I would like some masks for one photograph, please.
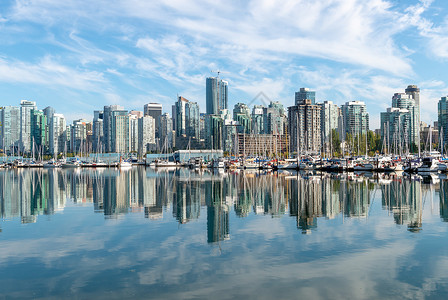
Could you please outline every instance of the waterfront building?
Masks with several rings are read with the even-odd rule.
[[[31,149],[34,149],[35,153],[46,153],[47,150],[46,147],[47,136],[46,138],[47,130],[47,118],[42,110],[37,110],[35,109],[31,111],[31,140],[34,144],[31,145]]]
[[[32,110],[37,109],[36,102],[24,100],[21,100],[20,107],[20,150],[23,152],[31,152],[31,114]]]
[[[92,126],[93,133],[92,142],[93,146],[93,150],[96,152],[100,152],[104,151],[103,146],[103,111],[100,111],[96,110],[95,112],[94,110],[93,127]]]
[[[83,119],[78,119],[80,120],[74,120],[72,124],[70,126],[70,148],[71,152],[75,153],[79,153],[84,152],[86,151],[86,147],[85,147],[87,135],[87,128],[86,126],[87,120]]]
[[[252,110],[251,120],[252,122],[251,126],[254,133],[255,134],[260,134],[264,133],[264,125],[265,121],[264,120],[265,116],[264,114],[266,107],[262,105],[254,105],[253,109]]]
[[[365,103],[361,101],[350,101],[341,106],[341,110],[343,123],[342,139],[345,140],[346,134],[350,134],[354,137],[363,134],[367,134],[369,127],[369,115],[367,112]]]
[[[401,153],[409,151],[411,146],[409,137],[411,124],[411,114],[410,110],[393,107],[391,108],[387,108],[387,112],[381,112],[380,116],[381,128],[381,138],[383,142],[383,150],[386,150],[386,153]]]
[[[139,126],[138,133],[139,133],[138,138],[138,152],[141,156],[146,153],[152,149],[155,145],[155,129],[156,127],[154,118],[148,115],[138,119],[138,128]]]
[[[321,121],[322,139],[322,143],[326,152],[330,151],[331,138],[331,134],[332,130],[338,130],[338,124],[340,113],[340,108],[335,104],[331,101],[325,101],[322,103],[318,103],[321,107]]]
[[[228,109],[228,82],[223,80],[218,77],[210,77],[206,79],[206,112],[208,115],[212,114],[217,115],[221,109]]]
[[[321,111],[322,107],[319,105],[313,105],[311,99],[306,99],[299,105],[289,107],[288,117],[289,121],[289,131],[290,139],[289,143],[291,152],[308,153],[318,153],[321,148]]]
[[[316,92],[314,91],[312,91],[308,88],[300,88],[300,90],[299,91],[295,93],[295,106],[303,104],[304,101],[308,99],[311,100],[311,104],[314,105],[315,103],[315,98]]]
[[[112,139],[113,133],[114,128],[112,124],[114,122],[113,119],[113,113],[116,111],[122,111],[125,109],[121,106],[117,105],[112,105],[108,106],[104,106],[103,115],[103,140],[104,148],[105,152],[113,152],[114,144]],[[127,111],[126,114],[127,116]]]
[[[111,141],[112,151],[117,153],[126,154],[130,152],[130,131],[129,127],[130,123],[130,118],[126,110],[118,110],[112,112],[112,120]]]
[[[217,150],[221,150],[223,145],[222,140],[223,136],[223,118],[219,115],[207,115],[206,120],[206,130],[207,130],[205,142],[206,142],[206,148],[209,149]]]
[[[418,146],[420,133],[419,110],[415,98],[418,98],[418,94],[406,93],[395,93],[392,98],[392,107],[387,109],[387,111],[380,114],[381,136],[384,144],[383,148],[394,153],[400,153],[412,151],[416,151]],[[409,87],[405,90],[409,91]]]
[[[285,134],[286,118],[284,108],[280,102],[276,101],[275,102],[271,101],[268,107],[264,109],[264,115],[263,119],[265,124],[263,125],[264,129],[263,133],[268,134],[282,135]]]
[[[65,117],[61,114],[54,113],[51,121],[49,127],[49,153],[54,155],[63,152],[65,147],[65,139],[66,121]]]
[[[9,106],[5,107],[0,107],[0,148],[8,154],[12,153],[14,148],[18,146],[20,139],[20,111],[18,107]]]
[[[172,120],[169,114],[165,113],[160,116],[160,120],[159,122],[160,126],[159,130],[160,138],[160,148],[171,148],[174,146],[173,143],[174,142],[173,135],[173,125]]]
[[[443,145],[446,145],[448,142],[448,96],[444,96],[446,97],[441,97],[441,98],[438,103],[438,129],[442,139],[443,139]]]
[[[241,156],[255,156],[278,157],[282,153],[288,152],[288,143],[286,135],[270,134],[248,134],[240,133],[237,135],[238,141],[236,151],[234,152]]]
[[[139,118],[137,114],[133,114],[129,113],[129,151],[137,153],[139,149],[138,145],[139,141]]]
[[[160,138],[159,133],[159,129],[160,125],[159,123],[160,117],[162,114],[162,104],[158,103],[149,103],[144,105],[144,116],[150,116],[154,119],[156,123],[155,132],[156,138]]]

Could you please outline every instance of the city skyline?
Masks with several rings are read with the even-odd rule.
[[[364,101],[371,116],[370,128],[380,128],[380,113],[389,107],[392,96],[413,83],[420,88],[421,120],[429,123],[437,120],[437,101],[448,94],[448,82],[444,76],[448,49],[446,41],[448,4],[442,1],[411,1],[404,3],[397,1],[333,1],[278,3],[274,1],[223,4],[186,1],[179,3],[148,2],[135,0],[131,3],[119,0],[112,6],[100,1],[80,1],[61,4],[60,1],[3,1],[0,5],[0,29],[4,42],[0,48],[0,88],[2,106],[17,106],[23,99],[39,103],[40,107],[53,106],[58,113],[64,114],[69,123],[80,118],[91,119],[92,111],[100,109],[105,105],[117,104],[132,110],[151,102],[161,102],[164,112],[169,112],[178,94],[199,104],[202,113],[206,110],[205,78],[215,76],[210,70],[221,70],[221,78],[229,82],[229,108],[240,102],[249,103],[261,91],[273,101],[280,101],[286,108],[294,104],[294,94],[301,87],[308,87],[316,92],[316,102],[331,101],[339,106],[349,101]],[[297,12],[310,12],[302,15],[297,22]]]

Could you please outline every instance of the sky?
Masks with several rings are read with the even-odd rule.
[[[437,101],[448,93],[448,0],[293,0],[220,1],[178,0],[155,1],[137,0],[0,0],[0,105],[19,105],[21,99],[36,101],[39,109],[51,106],[70,121],[81,118],[92,120],[94,110],[101,110],[105,105],[118,104],[129,110],[143,110],[143,105],[150,102],[162,102],[164,111],[171,113],[171,107],[178,95],[199,103],[201,111],[205,112],[205,79],[221,71],[220,77],[229,82],[229,109],[239,102],[258,104],[271,100],[281,102],[286,107],[293,105],[295,92],[303,86],[315,90],[317,102],[329,100],[339,105],[356,100],[364,101],[370,114],[370,129],[379,128],[380,112],[391,106],[391,99],[394,93],[401,92],[410,84],[416,84],[421,90],[421,119],[426,122],[437,121]],[[261,91],[266,97],[256,98]]]

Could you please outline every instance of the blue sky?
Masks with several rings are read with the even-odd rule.
[[[427,122],[437,120],[437,101],[448,93],[448,0],[409,1],[405,0],[348,0],[242,1],[238,0],[220,1],[173,0],[165,1],[127,0],[19,0],[15,1],[1,0],[0,8],[0,105],[18,105],[21,99],[36,101],[40,109],[51,105],[70,120],[83,117],[91,120],[93,111],[109,104],[121,104],[127,109],[143,109],[144,104],[150,102],[162,102],[165,111],[170,112],[177,94],[199,103],[201,111],[205,111],[205,78],[214,75],[211,70],[222,70],[221,77],[229,81],[229,108],[238,102],[250,102],[261,91],[271,99],[281,101],[286,107],[293,104],[295,91],[302,87],[310,87],[317,92],[317,101],[332,100],[339,105],[352,100],[365,101],[370,115],[372,129],[379,127],[379,113],[390,106],[393,93],[403,92],[408,84],[417,84],[421,89],[422,120]]]

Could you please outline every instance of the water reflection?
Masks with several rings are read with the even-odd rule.
[[[107,219],[130,213],[141,213],[144,218],[155,220],[170,217],[168,212],[172,210],[172,217],[181,225],[201,218],[202,208],[206,209],[207,227],[207,242],[212,243],[225,240],[230,238],[230,217],[233,212],[240,219],[252,214],[269,215],[274,218],[286,215],[296,218],[297,227],[304,235],[318,229],[318,218],[333,219],[338,217],[345,218],[367,218],[374,198],[380,198],[383,210],[390,212],[396,225],[407,225],[409,231],[418,232],[423,228],[423,208],[425,195],[429,195],[432,206],[432,196],[435,191],[439,191],[440,199],[440,215],[444,222],[448,221],[448,183],[446,179],[441,180],[437,177],[424,178],[380,175],[369,177],[352,174],[343,175],[282,173],[266,174],[255,172],[217,172],[207,170],[194,172],[187,169],[167,170],[152,170],[138,167],[127,171],[112,169],[83,169],[79,170],[35,169],[28,170],[22,169],[0,171],[0,212],[3,219],[20,218],[22,223],[36,222],[39,215],[51,215],[62,210],[68,205],[92,205],[95,213],[102,213]]]

